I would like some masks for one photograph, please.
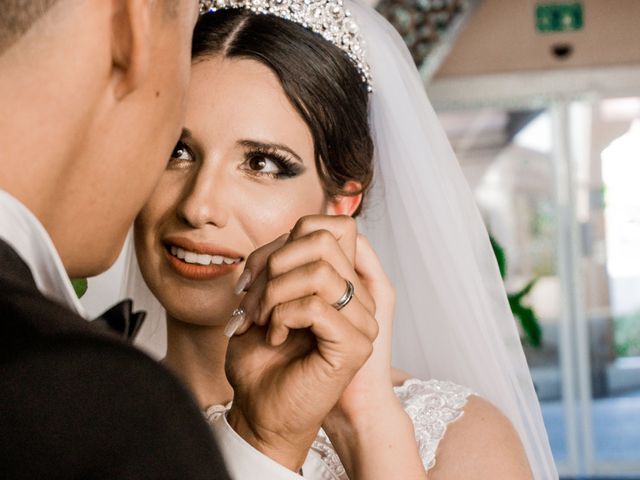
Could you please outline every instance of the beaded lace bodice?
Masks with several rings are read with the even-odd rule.
[[[436,450],[446,431],[448,425],[462,415],[468,398],[473,392],[469,389],[451,382],[435,380],[424,381],[416,379],[410,379],[401,386],[393,388],[396,394],[413,423],[417,442],[425,470],[431,469],[436,464]],[[338,456],[325,432],[321,429],[311,448],[310,455],[314,454],[319,458],[333,478],[337,480],[349,480]],[[230,406],[214,405],[206,409],[206,417],[211,424],[228,410]],[[306,474],[311,470],[304,467],[305,478],[315,478]]]

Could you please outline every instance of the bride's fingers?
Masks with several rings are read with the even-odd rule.
[[[331,233],[337,241],[340,247],[353,266],[356,253],[356,240],[358,232],[356,220],[349,216],[339,215],[309,215],[301,218],[295,225],[290,234],[292,240],[309,235],[311,233],[318,230],[325,230]]]
[[[250,328],[258,314],[252,314],[252,312],[258,312],[261,299],[266,285],[268,281],[266,271],[262,271],[253,282],[243,299],[238,309],[244,312],[244,318],[242,323],[235,332],[235,335],[242,335]]]
[[[362,282],[372,295],[377,298],[381,295],[394,294],[394,288],[385,271],[376,253],[366,237],[360,234],[357,236],[357,243],[355,269]]]
[[[270,256],[267,263],[267,277],[271,280],[297,268],[320,261],[324,261],[331,265],[343,279],[351,281],[357,290],[361,301],[373,315],[375,311],[375,302],[367,289],[363,287],[351,263],[344,253],[333,234],[325,230],[316,230],[305,236],[290,241]]]
[[[284,234],[271,242],[266,244],[252,252],[246,260],[244,270],[239,279],[239,281],[236,287],[236,294],[240,294],[248,289],[253,284],[265,267],[268,259],[272,253],[276,251],[286,243],[289,237],[289,234]]]
[[[332,234],[352,266],[355,262],[357,230],[357,223],[353,218],[346,216],[313,215],[301,217],[289,234],[284,234],[274,241],[259,248],[248,257],[245,263],[245,268],[241,276],[237,290],[238,294],[251,283],[266,266],[269,256],[288,241],[298,239],[318,230],[325,230]]]
[[[259,308],[259,315],[256,321],[257,325],[266,325],[273,311],[278,305],[309,296],[316,295],[332,306],[346,293],[347,284],[344,278],[327,262],[321,260],[295,269],[283,275],[269,281],[265,287]],[[371,312],[365,309],[359,298],[359,294],[356,290],[353,296],[346,306],[340,310],[340,314],[366,335],[373,340],[377,334],[377,324],[370,323]]]
[[[271,345],[278,346],[285,342],[290,330],[309,328],[316,338],[318,343],[318,350],[329,363],[343,362],[348,357],[358,350],[358,345],[368,345],[367,357],[372,352],[372,339],[359,329],[344,319],[343,315],[326,302],[317,296],[309,296],[279,305],[273,311],[270,325],[267,334],[267,340]],[[365,315],[369,315],[367,321],[375,328],[376,320],[365,311]]]
[[[363,285],[333,234],[325,230],[319,230],[280,246],[275,252],[271,252],[267,261],[267,268],[259,273],[244,297],[239,307],[245,316],[239,327],[235,330],[235,334],[240,335],[246,332],[252,324],[265,325],[272,309],[278,304],[308,295],[320,293],[327,302],[334,303],[346,292],[346,280],[350,281],[360,302],[371,315],[375,315],[375,303],[368,289]],[[315,280],[312,282],[299,272],[294,275],[296,281],[274,281],[300,268]],[[262,259],[281,239],[262,250],[256,258]]]

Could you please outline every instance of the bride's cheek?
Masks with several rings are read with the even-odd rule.
[[[305,194],[297,189],[277,192],[272,192],[272,195],[250,197],[246,196],[240,209],[242,216],[241,221],[245,226],[248,235],[255,246],[261,246],[272,241],[281,235],[290,231],[301,217],[319,213],[322,206],[322,198],[312,198],[310,202]]]

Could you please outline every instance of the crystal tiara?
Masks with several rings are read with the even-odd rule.
[[[342,0],[200,0],[200,14],[227,9],[247,9],[257,14],[270,14],[294,22],[322,36],[345,52],[361,74],[362,80],[367,86],[368,90],[372,92],[372,79],[370,69],[366,59],[365,42],[360,34],[360,30],[350,11],[345,8]]]

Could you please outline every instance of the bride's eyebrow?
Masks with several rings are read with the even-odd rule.
[[[303,164],[304,163],[301,157],[293,150],[285,145],[274,143],[269,143],[261,142],[253,140],[242,140],[237,143],[245,148],[256,149],[261,149],[263,150],[268,149],[281,150],[286,152],[290,154],[294,159]]]

